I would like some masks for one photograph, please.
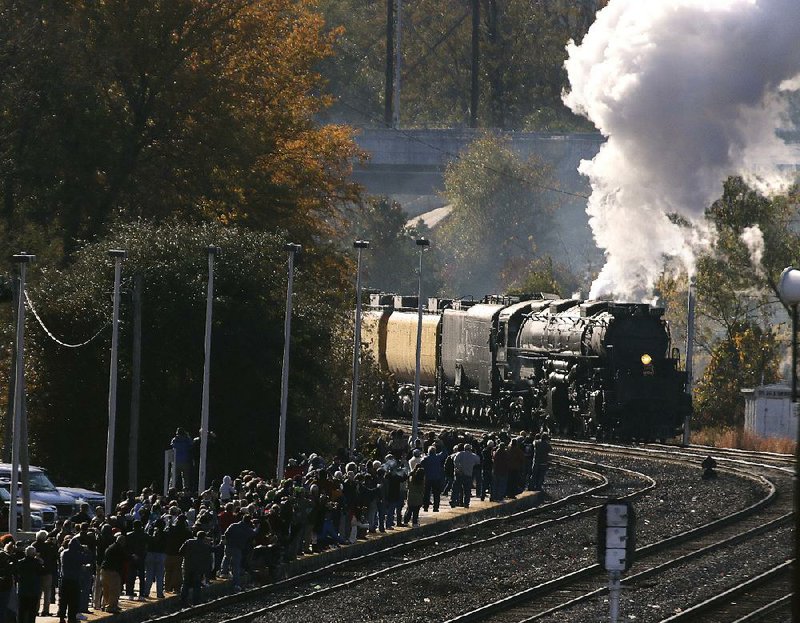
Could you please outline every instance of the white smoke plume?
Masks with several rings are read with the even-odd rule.
[[[793,162],[791,152],[774,131],[787,123],[781,91],[800,87],[800,0],[612,0],[600,13],[579,47],[570,42],[566,64],[572,90],[563,99],[572,110],[588,117],[608,139],[594,160],[582,162],[580,171],[590,177],[592,192],[587,210],[597,245],[605,251],[606,263],[591,290],[590,297],[621,295],[647,300],[668,256],[678,259],[692,275],[696,250],[708,244],[711,233],[703,229],[703,211],[721,194],[723,181],[731,174],[741,174],[763,191],[783,189],[790,180],[779,165]],[[673,212],[682,215],[695,227],[677,227],[667,216]]]
[[[758,274],[764,274],[764,269],[762,263],[764,252],[764,237],[763,233],[758,225],[744,228],[740,236],[740,238],[747,248],[749,253],[751,262]]]

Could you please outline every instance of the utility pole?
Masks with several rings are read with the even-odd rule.
[[[134,275],[132,303],[133,313],[132,375],[130,411],[129,456],[129,490],[138,491],[138,448],[140,421],[141,354],[142,316],[141,302],[143,282],[141,273]]]
[[[415,448],[419,434],[419,405],[421,373],[421,348],[423,317],[422,284],[422,266],[423,250],[430,245],[430,241],[424,238],[420,238],[415,241],[419,251],[418,286],[418,294],[417,298],[418,316],[416,340],[415,375],[412,421],[411,448]]]
[[[350,453],[352,457],[356,448],[357,438],[357,418],[360,362],[361,332],[361,270],[362,250],[369,248],[371,242],[364,240],[356,240],[353,245],[357,250],[356,307],[356,311],[354,333],[354,342],[353,365],[351,400],[351,411],[349,445]]]
[[[686,384],[686,392],[691,399],[692,395],[693,381],[693,361],[695,318],[696,280],[693,275],[689,280],[687,307],[687,315],[686,358],[685,369],[687,377]],[[690,442],[690,416],[687,413],[684,424],[683,445],[688,446]]]
[[[276,473],[278,482],[282,480],[284,475],[288,401],[288,382],[290,347],[294,266],[296,254],[300,253],[302,249],[300,244],[288,243],[284,246],[288,253],[288,267],[287,290],[284,332],[284,347],[282,369],[281,394],[278,449]]]
[[[386,37],[386,57],[384,105],[385,103],[384,120],[386,127],[392,127],[393,115],[393,105],[394,87],[393,83],[394,67],[394,0],[386,0],[387,8]]]
[[[396,0],[395,23],[395,54],[394,77],[393,112],[393,127],[397,130],[400,126],[400,99],[401,77],[401,62],[402,58],[401,41],[402,2],[403,0]]]
[[[16,540],[17,536],[17,502],[18,496],[22,427],[24,404],[24,329],[25,307],[25,288],[27,264],[35,260],[35,256],[24,253],[13,255],[13,261],[19,266],[19,276],[17,301],[15,349],[16,361],[16,375],[14,391],[13,425],[12,436],[12,459],[9,508],[9,532]]]
[[[472,0],[472,42],[471,85],[470,128],[477,128],[478,122],[479,90],[479,37],[480,15],[480,0]]]
[[[114,471],[114,453],[116,422],[117,385],[118,361],[119,317],[120,300],[121,272],[122,261],[127,255],[125,250],[108,250],[108,255],[114,260],[114,279],[112,325],[111,356],[109,376],[109,385],[108,408],[109,419],[106,454],[105,489],[105,508],[106,516],[110,516],[114,507],[113,491]]]
[[[209,419],[210,374],[211,358],[211,338],[213,319],[214,275],[215,258],[220,252],[220,247],[209,245],[207,249],[208,271],[205,332],[204,337],[204,367],[202,397],[201,401],[200,458],[198,480],[198,493],[201,494],[205,490],[207,466]]]

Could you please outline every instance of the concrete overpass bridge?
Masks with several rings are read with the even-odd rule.
[[[366,128],[361,130],[356,140],[360,147],[371,155],[370,161],[356,168],[354,176],[371,194],[416,196],[435,195],[444,190],[443,175],[445,168],[474,140],[482,135],[482,131],[465,129],[414,129]],[[534,154],[553,167],[561,189],[584,194],[589,189],[586,180],[576,172],[581,159],[590,159],[595,156],[604,140],[600,134],[557,134],[518,132],[497,132],[496,135],[508,140],[509,147],[524,159]]]

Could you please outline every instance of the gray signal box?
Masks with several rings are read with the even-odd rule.
[[[598,517],[598,543],[597,548],[598,562],[604,570],[614,572],[628,571],[631,567],[635,550],[635,511],[632,504],[627,501],[610,501],[603,506]]]

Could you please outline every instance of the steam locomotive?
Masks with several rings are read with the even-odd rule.
[[[429,299],[422,314],[420,361],[420,416],[451,421],[478,422],[499,426],[517,424],[529,430],[547,429],[562,435],[611,439],[664,440],[680,433],[686,416],[691,413],[691,399],[686,393],[686,374],[679,369],[679,352],[672,347],[663,309],[645,304],[565,299],[542,294],[528,297],[490,296],[480,301]],[[399,409],[410,414],[414,395],[418,317],[417,298],[373,293],[362,315],[362,342],[381,368],[391,373],[396,383]]]

